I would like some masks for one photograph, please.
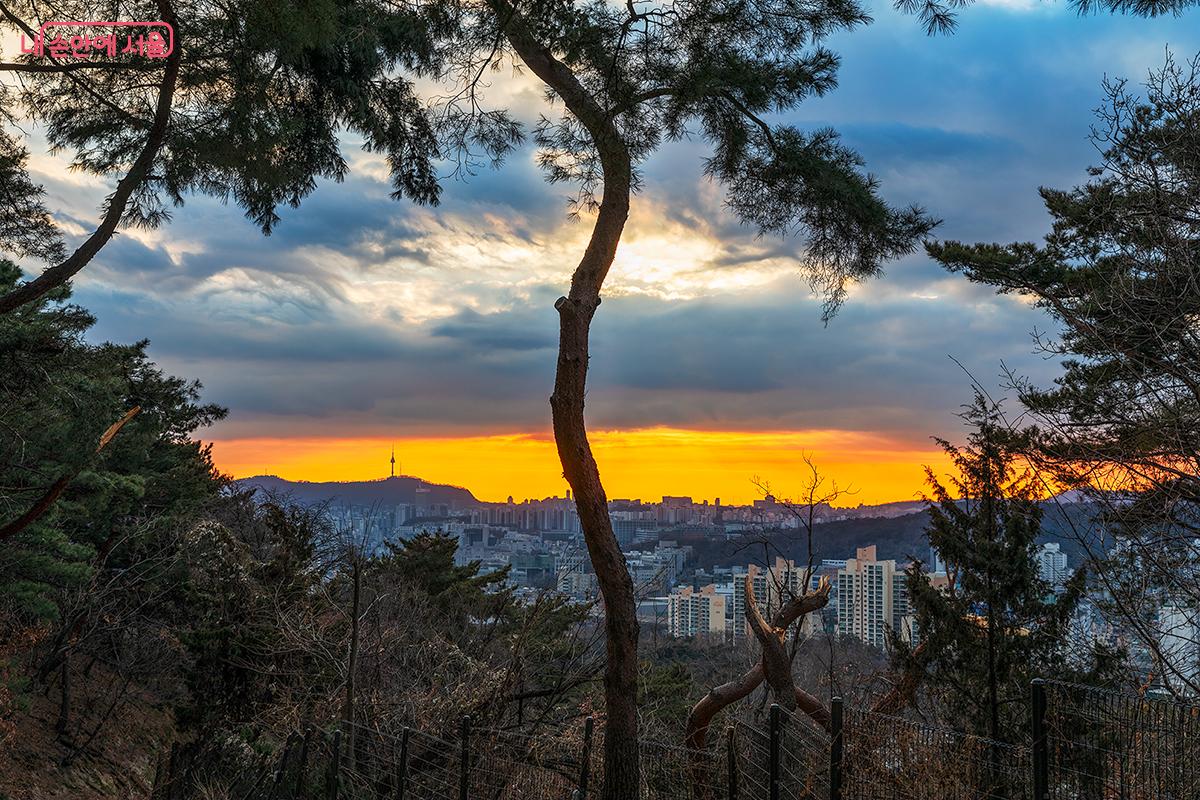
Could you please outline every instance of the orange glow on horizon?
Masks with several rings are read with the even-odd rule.
[[[937,447],[921,450],[880,435],[843,431],[730,432],[655,428],[589,433],[608,496],[656,501],[664,495],[689,495],[698,501],[720,497],[723,504],[746,504],[761,497],[751,480],[756,476],[766,479],[778,497],[794,497],[804,489],[808,473],[802,459],[807,452],[823,475],[855,490],[835,504],[844,506],[916,499],[924,486],[924,464],[944,472],[949,461]],[[481,500],[504,501],[510,494],[516,500],[564,495],[567,489],[553,441],[548,435],[514,434],[455,438],[412,438],[395,440],[398,473],[468,488]],[[214,441],[214,459],[219,469],[238,478],[269,474],[296,481],[352,481],[387,477],[392,440],[379,438],[258,438]]]

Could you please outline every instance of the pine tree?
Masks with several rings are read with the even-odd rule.
[[[928,541],[946,564],[946,585],[936,585],[916,561],[908,571],[908,587],[917,636],[924,645],[927,690],[952,720],[994,740],[1013,741],[1023,735],[1030,679],[1037,677],[1104,670],[1107,662],[1100,653],[1075,653],[1069,644],[1069,627],[1086,582],[1084,570],[1075,572],[1060,595],[1040,576],[1035,554],[1041,529],[1040,483],[1020,462],[1014,438],[1003,422],[999,408],[977,392],[973,402],[962,415],[970,430],[965,447],[938,440],[959,473],[946,484],[927,468],[930,489]],[[903,664],[914,659],[912,646],[895,639],[895,658]]]
[[[194,431],[224,416],[223,408],[199,402],[199,384],[165,375],[146,357],[147,341],[127,345],[86,342],[84,336],[95,320],[86,310],[69,302],[70,292],[62,287],[0,319],[0,486],[0,528],[23,515],[64,474],[74,477],[46,513],[0,542],[0,600],[33,619],[58,620],[66,593],[83,585],[102,562],[109,569],[122,569],[142,558],[158,537],[182,519],[192,515],[222,487],[207,449],[189,438]],[[103,430],[135,406],[142,409],[100,454],[93,452]],[[0,260],[0,292],[15,285],[21,273],[11,262]]]
[[[1072,533],[1092,563],[1113,620],[1153,659],[1148,667],[1171,688],[1200,693],[1194,666],[1174,656],[1152,620],[1169,603],[1193,625],[1200,621],[1200,552],[1195,543],[1200,530],[1200,270],[1200,169],[1200,57],[1185,63],[1169,58],[1138,93],[1124,80],[1108,80],[1092,138],[1102,158],[1086,184],[1067,190],[1044,188],[1040,191],[1053,225],[1042,243],[976,244],[949,242],[929,246],[930,254],[948,268],[978,282],[1029,299],[1049,315],[1060,332],[1056,338],[1038,337],[1036,344],[1049,357],[1062,360],[1062,373],[1047,388],[1018,377],[1013,382],[1032,426],[1026,454],[1058,484],[1085,498],[1102,524],[1074,525]]]

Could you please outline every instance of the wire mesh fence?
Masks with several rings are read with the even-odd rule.
[[[645,741],[640,744],[642,787],[642,795],[645,800],[723,800],[728,797],[727,785],[728,765],[723,753],[717,749],[699,750],[652,741]]]
[[[771,745],[768,733],[739,720],[734,724],[732,742],[734,749],[735,768],[733,781],[736,791],[733,797],[751,799],[770,797],[771,776],[770,771],[770,755]]]
[[[309,776],[307,784],[317,789],[314,798],[340,797],[348,800],[357,798],[404,797],[410,800],[441,800],[453,789],[453,743],[428,733],[408,728],[388,729],[369,725],[342,723],[339,729],[328,736],[330,746],[324,754],[326,759],[314,767],[314,774]]]
[[[1030,751],[1024,745],[1013,745],[884,714],[850,710],[847,715],[844,731],[845,747],[843,766],[846,782],[843,796],[849,800],[1031,800]]]
[[[845,708],[835,700],[831,724],[773,706],[766,729],[738,720],[702,751],[649,739],[640,743],[641,780],[637,800],[1187,800],[1200,799],[1200,705],[1063,683],[1033,682],[1031,744],[1008,744],[896,716]],[[336,729],[295,732],[273,752],[262,752],[233,737],[174,745],[162,759],[151,800],[221,797],[228,800],[579,800],[602,796],[604,733],[589,720],[582,729],[527,731],[473,727],[468,720],[440,734],[396,724],[340,724]]]
[[[276,753],[258,752],[250,743],[232,736],[205,738],[173,745],[160,761],[149,800],[183,800],[194,797],[217,797],[232,800],[302,800],[306,798],[324,797],[333,750],[333,737],[309,728],[303,733],[293,733]]]
[[[1045,726],[1048,800],[1194,800],[1200,796],[1200,705],[1053,681],[1045,681]]]
[[[577,789],[591,753],[573,747],[564,739],[548,736],[533,736],[517,732],[486,729],[472,729],[469,739],[471,744],[468,750],[468,796],[474,800],[518,800],[522,798],[540,798],[569,800]]]
[[[779,743],[779,767],[780,797],[786,800],[825,800],[830,797],[830,750],[832,742],[830,731],[818,724],[806,714],[780,711]]]

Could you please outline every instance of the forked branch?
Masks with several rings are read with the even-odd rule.
[[[0,542],[10,538],[26,528],[46,513],[70,483],[81,470],[80,466],[59,477],[33,505],[18,518],[0,528]],[[140,406],[133,406],[121,419],[109,426],[100,438],[93,454],[98,454],[103,451],[122,428],[140,412]]]
[[[828,580],[823,578],[816,590],[794,598],[782,607],[770,624],[764,620],[755,603],[752,582],[747,579],[746,604],[747,620],[763,647],[763,655],[755,665],[740,677],[711,689],[690,711],[686,724],[685,745],[696,752],[704,749],[712,721],[724,709],[748,696],[767,680],[780,705],[801,710],[823,728],[830,730],[831,718],[829,709],[817,698],[795,684],[791,677],[791,664],[783,644],[783,633],[806,614],[822,609],[828,603],[830,587]],[[921,643],[915,648],[907,669],[895,677],[890,689],[871,706],[871,713],[895,713],[912,703],[924,673],[927,661],[925,644]],[[786,670],[786,676],[775,675],[771,683],[771,670]],[[795,698],[790,707],[784,698]],[[779,652],[784,653],[784,661],[780,661]]]

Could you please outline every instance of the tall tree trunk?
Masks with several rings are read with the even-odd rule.
[[[985,587],[987,608],[986,627],[987,676],[989,716],[988,720],[989,738],[1000,741],[998,654],[997,649],[997,607],[1001,604],[995,585],[995,572],[1001,532],[997,516],[997,497],[993,495],[992,487],[999,484],[999,478],[1003,473],[1002,468],[993,470],[993,461],[989,458],[985,463],[984,487],[981,496],[980,503],[985,522],[987,557],[985,564]],[[989,453],[988,446],[995,447],[989,435],[984,452]]]
[[[604,602],[606,634],[605,706],[606,720],[602,797],[606,800],[626,800],[637,797],[640,778],[637,707],[637,645],[639,632],[633,583],[611,525],[604,488],[587,437],[583,413],[590,319],[600,298],[592,296],[561,298],[556,305],[560,315],[560,347],[554,393],[551,402],[555,438],[565,477],[574,492],[582,529]]]
[[[610,265],[629,209],[628,160],[620,180],[606,181],[604,196],[589,246],[573,278],[570,294],[555,302],[560,318],[560,338],[554,392],[550,399],[555,439],[564,474],[574,494],[583,533],[604,603],[607,659],[605,678],[606,725],[602,793],[603,800],[629,800],[638,796],[640,781],[637,704],[637,648],[639,632],[633,582],[611,524],[604,487],[587,436],[584,415],[590,324],[600,300],[599,288]]]
[[[996,599],[992,587],[992,578],[989,571],[987,583],[989,595],[987,622],[987,652],[988,666],[987,671],[989,714],[989,737],[994,740],[1000,740],[1000,732],[998,686],[999,682],[997,664],[996,629],[997,621],[995,611]]]
[[[590,326],[599,303],[603,282],[612,264],[629,210],[632,170],[630,153],[612,118],[569,68],[533,35],[520,13],[506,0],[490,0],[509,41],[525,65],[560,97],[569,110],[587,130],[602,163],[603,197],[586,251],[573,274],[569,294],[556,302],[560,323],[559,349],[553,394],[550,399],[556,444],[566,480],[573,491],[588,552],[596,574],[605,609],[606,647],[605,697],[606,721],[602,794],[603,800],[631,800],[639,795],[640,771],[637,705],[637,649],[639,629],[633,583],[613,531],[605,493],[587,435],[584,414]]]

